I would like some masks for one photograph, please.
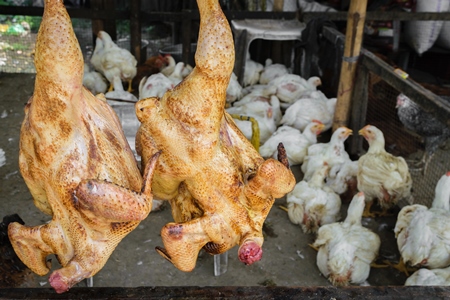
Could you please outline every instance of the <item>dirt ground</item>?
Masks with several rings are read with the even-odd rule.
[[[220,276],[214,276],[214,260],[212,255],[201,252],[195,269],[190,273],[181,272],[155,252],[155,246],[163,246],[159,233],[164,224],[172,220],[169,207],[158,212],[154,212],[120,243],[102,270],[94,276],[94,287],[182,286],[326,286],[331,284],[320,273],[316,265],[316,252],[307,245],[314,241],[314,236],[303,233],[300,227],[291,223],[285,212],[277,206],[285,204],[285,199],[278,199],[272,209],[266,221],[264,252],[262,260],[250,266],[245,266],[238,260],[236,247],[228,251],[228,271]],[[5,153],[5,165],[0,164],[0,217],[17,213],[27,225],[39,225],[49,221],[50,217],[40,212],[34,205],[30,194],[21,176],[18,165],[18,153],[20,128],[23,117],[23,108],[34,89],[34,74],[14,74],[0,73],[0,147]],[[364,219],[363,223],[379,234],[381,239],[380,259],[387,258],[394,260],[399,259],[393,232],[395,217],[376,219]],[[406,277],[392,268],[371,269],[368,284],[373,286],[394,285],[403,285]],[[16,280],[15,287],[49,287],[48,275],[42,277],[33,275]],[[302,177],[298,166],[293,168],[299,181]],[[343,205],[343,218],[345,217],[347,205]],[[85,286],[87,282],[83,281],[78,286]],[[56,259],[53,259],[53,266],[57,267]]]

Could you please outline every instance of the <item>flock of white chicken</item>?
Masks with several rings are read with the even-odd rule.
[[[292,223],[300,225],[304,232],[318,235],[313,246],[318,250],[317,265],[322,274],[335,285],[364,284],[369,276],[371,265],[377,257],[381,242],[377,234],[362,226],[361,221],[362,216],[375,216],[369,211],[372,200],[377,200],[382,208],[387,209],[393,206],[401,199],[411,198],[412,180],[405,160],[401,157],[396,157],[386,152],[383,132],[374,126],[367,125],[358,132],[369,142],[369,150],[357,160],[352,162],[343,144],[353,131],[345,127],[338,128],[327,143],[317,143],[317,135],[331,128],[337,98],[328,99],[317,87],[322,84],[319,77],[306,79],[292,73],[283,64],[274,64],[269,58],[264,65],[247,59],[242,86],[233,73],[227,91],[227,112],[234,116],[244,116],[235,120],[244,135],[253,142],[263,158],[276,157],[278,143],[284,143],[290,165],[300,165],[304,177],[286,197],[288,217]],[[398,247],[404,263],[421,268],[405,281],[407,285],[450,285],[450,221],[450,171],[441,178],[436,187],[436,195],[431,209],[421,205],[405,206],[399,213],[395,229]],[[122,82],[130,82],[136,73],[136,61],[128,51],[120,48],[114,43],[106,32],[101,32],[98,36],[91,62],[96,71],[89,71],[89,66],[85,66],[84,85],[95,94],[104,93],[107,99],[124,99],[132,102],[149,97],[161,97],[180,82],[192,71],[192,67],[181,62],[176,62],[171,56],[167,56],[167,64],[157,73],[142,79],[139,85],[139,98],[123,89]],[[341,197],[349,189],[354,189],[353,198],[349,206],[346,219],[340,223]],[[259,133],[255,132],[255,126],[250,122],[250,118],[256,120]],[[107,93],[107,81],[111,87]],[[260,141],[254,139],[256,133]],[[161,205],[153,204],[156,209]]]

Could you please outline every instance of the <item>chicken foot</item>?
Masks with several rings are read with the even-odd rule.
[[[172,263],[180,270],[188,272],[193,270],[195,266],[197,258],[193,253],[197,253],[208,243],[212,243],[219,246],[214,246],[215,250],[213,254],[223,253],[228,250],[220,236],[232,236],[231,228],[220,218],[215,218],[213,223],[209,217],[200,217],[184,223],[169,223],[165,225],[161,231],[161,235],[165,248],[156,247],[157,252]]]
[[[403,273],[408,277],[410,276],[410,272],[414,272],[418,270],[418,268],[416,268],[408,267],[405,263],[403,259],[403,257],[402,256],[397,264],[395,264],[387,260],[384,260],[383,262],[399,271]]]
[[[65,260],[66,253],[72,253],[73,249],[68,242],[61,228],[52,222],[48,224],[37,227],[31,227],[22,225],[16,222],[15,222],[8,225],[8,235],[15,252],[21,261],[25,263],[33,272],[41,276],[43,276],[49,272],[50,268],[46,261],[46,257],[54,252],[59,260]],[[64,245],[63,249],[56,250],[53,246],[55,242],[59,245]]]

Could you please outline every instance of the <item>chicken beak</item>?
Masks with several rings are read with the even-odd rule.
[[[346,135],[347,137],[353,134],[353,130],[347,128]]]
[[[364,136],[365,136],[366,132],[366,127],[364,127],[358,131],[358,134]]]
[[[319,134],[324,130],[325,126],[324,124],[319,124],[317,125],[318,129],[318,134]]]

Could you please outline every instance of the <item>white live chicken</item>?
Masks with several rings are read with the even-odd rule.
[[[317,143],[317,136],[322,132],[324,125],[318,121],[312,121],[305,129],[303,133],[299,131],[299,130],[289,126],[280,126],[265,143],[260,147],[259,151],[262,157],[267,158],[271,157],[276,158],[278,154],[277,148],[280,141],[285,147],[288,159],[290,165],[297,165],[303,163],[304,157],[306,156],[308,147],[313,144]]]
[[[267,84],[276,87],[277,91],[276,94],[279,98],[282,103],[282,108],[287,108],[295,102],[299,100],[302,96],[307,95],[314,91],[317,91],[317,86],[321,85],[321,81],[320,78],[315,76],[310,78],[307,80],[298,75],[294,74],[285,74],[275,78]]]
[[[148,78],[144,77],[141,81],[139,85],[139,99],[142,99],[150,97],[157,97],[161,98],[168,90],[172,89],[175,85],[171,80],[161,73],[157,73],[150,76]]]
[[[241,99],[243,97],[243,93],[242,91],[243,89],[238,80],[237,76],[233,73],[232,74],[226,92],[226,102],[229,104]]]
[[[272,108],[272,114],[274,119],[277,126],[280,122],[282,117],[282,113],[279,99],[273,94],[274,90],[269,87],[265,88],[259,88],[254,90],[240,99],[240,100],[233,103],[233,107],[239,107],[244,106],[251,102],[265,102],[269,103]]]
[[[267,84],[274,79],[283,75],[288,74],[290,73],[288,69],[285,65],[276,63],[275,65],[272,60],[272,59],[268,58],[265,62],[265,66],[260,75],[259,83],[262,84]]]
[[[329,164],[330,170],[326,180],[330,177],[335,178],[344,163],[350,161],[350,157],[346,151],[344,143],[347,138],[352,134],[352,130],[344,126],[339,128],[333,133],[329,142],[327,143],[320,143],[314,144],[308,147],[308,152],[301,167],[301,169],[304,175],[303,179],[308,180],[311,178],[316,170],[322,167],[323,163]]]
[[[349,206],[346,219],[342,222],[325,225],[319,228],[317,238],[312,247],[318,248],[317,261],[317,265],[322,274],[335,286],[345,286],[351,284],[361,284],[365,282],[370,273],[371,264],[376,258],[378,254],[380,246],[380,239],[377,234],[362,226],[361,221],[363,211],[365,206],[364,193],[358,192],[353,198]]]
[[[336,102],[336,98],[327,99],[323,93],[319,91],[315,91],[304,98],[299,99],[286,109],[280,124],[289,125],[303,131],[307,124],[308,124],[314,119],[321,121],[325,126],[325,131],[331,128],[334,116]]]
[[[303,180],[297,183],[293,191],[287,194],[287,210],[290,221],[301,226],[304,233],[316,233],[320,226],[336,222],[340,219],[340,215],[341,201],[339,195],[326,186],[324,180],[329,168],[329,167],[325,162],[321,168],[316,170],[313,177],[308,181]]]
[[[341,195],[345,193],[351,187],[356,186],[356,179],[358,171],[358,161],[345,160],[342,164],[337,171],[334,176],[330,176],[326,178],[326,185],[333,189],[337,194]],[[352,196],[355,194],[353,192]]]
[[[178,62],[175,66],[174,70],[167,78],[172,81],[172,82],[175,86],[179,84],[184,78],[182,74],[183,71],[185,67],[185,64],[182,62]]]
[[[275,121],[273,118],[272,108],[269,103],[263,102],[252,102],[244,106],[238,107],[234,107],[226,108],[227,112],[231,114],[254,118],[257,122],[259,127],[260,133],[260,139],[259,143],[262,144],[266,142],[267,140],[277,129]],[[235,123],[247,139],[251,142],[253,133],[251,121],[234,119]]]
[[[444,268],[434,269],[430,270],[425,268],[422,268],[413,273],[405,282],[405,286],[450,286],[450,267],[446,267],[448,268]]]
[[[113,81],[115,76],[119,76],[121,80],[128,82],[128,91],[131,92],[132,80],[137,74],[137,61],[133,55],[127,50],[119,47],[113,42],[109,34],[104,31],[99,31],[97,36],[95,49],[91,58],[91,62],[95,69],[103,74],[110,83],[109,91],[114,90]]]
[[[259,82],[261,72],[264,68],[263,65],[251,59],[249,54],[247,54],[247,59],[245,63],[244,72],[243,85],[244,87],[254,85]]]
[[[403,207],[398,216],[394,231],[397,239],[397,245],[403,261],[403,263],[416,267],[426,267],[431,269],[440,268],[444,268],[450,265],[450,213],[449,209],[450,193],[450,172],[448,172],[439,179],[435,189],[435,196],[430,209],[423,205],[416,204]]]
[[[266,93],[270,95],[275,95],[276,93],[276,87],[274,86],[264,85],[260,84],[256,84],[254,85],[253,85],[245,87],[242,88],[242,95],[243,97],[251,93],[256,90],[267,90]]]
[[[89,67],[85,62],[84,67],[83,84],[88,90],[92,92],[93,95],[96,95],[100,93],[104,93],[106,92],[108,87],[107,83],[105,79],[99,72],[95,71],[90,71]]]
[[[230,114],[252,117],[258,122],[260,134],[260,139],[259,143],[263,145],[277,129],[277,124],[275,119],[274,108],[271,104],[266,101],[251,101],[253,102],[248,102],[243,105],[226,108],[226,111]],[[252,139],[252,134],[253,134],[251,122],[247,121],[237,120],[236,118],[235,122],[236,124],[249,141]]]
[[[174,58],[169,54],[168,54],[164,56],[164,58],[167,64],[164,68],[161,69],[161,73],[167,77],[171,75],[174,71],[175,70],[176,62]]]
[[[409,200],[411,196],[412,179],[406,162],[404,158],[395,156],[389,153],[385,149],[385,139],[382,131],[376,127],[371,125],[367,125],[360,130],[359,134],[363,136],[369,144],[368,152],[361,156],[358,161],[358,169],[357,180],[358,190],[364,192],[368,204],[364,213],[365,216],[376,216],[369,211],[374,199],[377,199],[385,214],[387,210],[395,205],[401,199],[405,199]]]

